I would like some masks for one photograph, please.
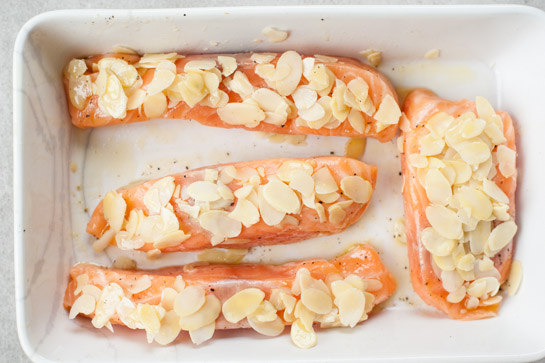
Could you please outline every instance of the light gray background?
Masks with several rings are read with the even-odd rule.
[[[269,5],[291,5],[362,4],[367,5],[376,4],[525,4],[545,10],[545,0],[494,1],[416,0],[403,1],[399,0],[376,1],[371,0],[349,1],[340,0],[332,1],[261,1],[257,0],[237,1],[207,0],[116,0],[87,0],[83,1],[35,0],[24,1],[10,0],[0,0],[0,46],[4,56],[0,58],[0,127],[0,200],[4,208],[0,208],[0,269],[0,276],[3,280],[0,289],[0,362],[29,362],[20,346],[17,335],[15,317],[13,259],[13,197],[12,193],[13,181],[12,122],[12,54],[16,36],[23,24],[37,14],[52,10],[74,8],[160,8],[218,6]]]

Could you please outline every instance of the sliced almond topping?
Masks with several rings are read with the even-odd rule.
[[[522,279],[522,265],[520,261],[516,260],[512,263],[510,270],[509,277],[507,282],[508,292],[509,296],[513,296],[517,293],[521,283]]]
[[[516,171],[516,152],[508,147],[503,145],[499,145],[497,149],[496,155],[498,162],[498,167],[500,172],[504,177],[508,178],[514,175]]]
[[[263,335],[272,337],[280,335],[283,331],[285,327],[281,319],[278,317],[271,321],[265,322],[260,321],[251,315],[248,319],[249,325],[257,332]]]
[[[276,81],[276,88],[280,94],[280,95],[287,96],[293,93],[297,87],[300,81],[302,74],[303,67],[302,62],[301,56],[297,52],[293,51],[287,51],[282,54],[279,59],[276,68],[278,73],[279,69],[285,68],[289,69],[289,73],[285,78]]]
[[[285,310],[291,314],[294,310],[297,300],[291,293],[290,289],[286,288],[279,288],[271,290],[270,301],[273,305],[278,311]]]
[[[265,27],[262,32],[263,34],[269,41],[274,42],[281,42],[287,39],[289,35],[289,32],[287,31],[280,30],[276,28],[272,27]]]
[[[485,194],[478,190],[470,187],[459,190],[456,194],[456,197],[461,204],[463,206],[471,210],[471,215],[475,218],[479,220],[483,220],[487,219],[491,216],[492,212],[492,205],[489,199]]]
[[[222,75],[226,77],[232,75],[230,74],[234,73],[237,68],[237,62],[236,58],[227,56],[218,56],[218,63],[222,68]]]
[[[77,285],[75,290],[74,291],[74,295],[78,295],[82,290],[83,287],[89,284],[89,278],[88,274],[84,274],[86,273],[82,274],[81,274],[76,277],[76,281]]]
[[[202,181],[197,181],[190,184],[187,188],[187,194],[192,198],[199,201],[212,202],[217,200],[221,198],[221,197],[218,191],[218,186],[212,182]]]
[[[435,203],[441,205],[446,205],[450,199],[452,195],[451,187],[449,181],[445,177],[439,170],[435,169],[430,169],[427,173],[425,179],[424,186],[428,198],[431,203]]]
[[[458,239],[462,234],[461,222],[459,220],[455,212],[443,206],[434,204],[427,207],[425,212],[428,220],[432,226],[437,232],[443,236],[448,239]]]
[[[202,59],[198,60],[195,60],[187,62],[184,67],[184,72],[199,70],[201,70],[205,71],[210,70],[216,67],[216,61],[213,59]]]
[[[317,314],[327,314],[332,308],[332,303],[331,298],[328,294],[321,290],[316,288],[307,288],[302,291],[301,296],[301,300],[304,305],[310,310]]]
[[[275,92],[267,88],[259,88],[253,92],[252,97],[258,104],[261,109],[265,111],[271,112],[275,112],[281,105],[285,105],[284,98]]]
[[[299,300],[296,304],[294,311],[294,317],[299,319],[303,325],[306,329],[312,329],[313,323],[316,317],[316,314],[310,310],[303,304],[301,300]]]
[[[398,104],[395,100],[391,95],[387,94],[383,99],[381,103],[377,112],[375,113],[374,118],[380,123],[387,125],[392,125],[397,124],[401,115],[401,111]]]
[[[444,112],[440,112],[431,117],[427,122],[425,126],[433,135],[439,138],[443,138],[446,131],[454,120],[454,117]]]
[[[355,109],[351,109],[349,113],[348,114],[348,120],[353,129],[362,134],[364,133],[364,129],[366,124],[363,116],[360,112]]]
[[[457,150],[463,160],[467,163],[471,165],[476,165],[484,162],[491,157],[491,153],[489,148],[487,144],[477,138],[472,141],[468,141],[462,142],[457,145]]]
[[[72,59],[68,64],[65,69],[64,72],[65,76],[69,77],[70,78],[76,78],[83,75],[87,70],[87,66],[85,61],[81,59]]]
[[[234,209],[228,216],[233,219],[239,221],[247,228],[259,222],[260,218],[259,212],[256,206],[251,202],[245,199],[239,199]]]
[[[340,294],[335,300],[335,304],[339,309],[339,315],[341,324],[344,326],[354,327],[359,321],[365,310],[365,296],[362,291],[352,287],[345,291]]]
[[[487,221],[479,221],[479,222],[475,229],[469,232],[469,236],[470,248],[471,252],[476,255],[483,253],[485,246],[490,234],[491,230],[491,222]]]
[[[476,96],[476,105],[477,113],[479,117],[480,118],[487,121],[491,120],[492,116],[496,114],[493,108],[489,102],[484,98],[480,96]]]
[[[368,50],[363,50],[358,53],[366,57],[369,63],[375,67],[377,67],[381,64],[382,60],[382,52],[370,49],[366,49]]]
[[[179,55],[174,52],[170,53],[146,53],[141,57],[137,66],[144,68],[154,68],[158,65],[160,61],[165,60],[175,61],[177,59],[184,58],[184,56]]]
[[[299,86],[292,95],[295,105],[299,110],[311,108],[316,102],[318,98],[317,92],[309,87],[307,86]]]
[[[232,238],[237,236],[241,233],[242,226],[241,222],[233,219],[229,217],[229,213],[224,211],[216,210],[212,210],[202,213],[199,217],[199,222],[202,228],[210,232],[215,236],[219,238]]]
[[[298,171],[293,172],[290,178],[289,187],[299,192],[304,196],[308,196],[313,194],[314,190],[314,180],[306,171],[302,171],[298,170]]]
[[[312,327],[308,329],[304,326],[300,319],[296,319],[292,324],[290,333],[292,341],[296,346],[302,349],[307,349],[312,347],[316,345],[317,341],[317,336]]]
[[[433,260],[437,266],[438,267],[442,270],[447,271],[454,271],[456,267],[454,259],[452,255],[443,256],[439,256],[433,255]]]
[[[446,238],[437,232],[434,228],[429,227],[424,229],[421,233],[421,240],[425,248],[429,251],[435,256],[447,256],[451,254],[456,246],[456,240]]]
[[[486,123],[484,120],[480,119],[473,118],[469,118],[460,123],[460,130],[462,137],[468,139],[476,137],[480,135],[483,131],[485,127]]]
[[[337,183],[326,165],[318,170],[314,173],[313,178],[315,182],[315,187],[316,193],[322,194],[326,194],[336,192],[338,189]]]
[[[456,174],[455,181],[454,179],[454,184],[462,184],[466,182],[471,178],[472,172],[471,167],[466,163],[462,161],[456,161],[448,160],[447,163],[455,170]]]
[[[194,331],[215,322],[221,312],[221,303],[218,298],[214,295],[206,295],[204,305],[196,312],[190,315],[180,318],[180,324],[182,329],[189,331]]]
[[[226,320],[232,323],[236,323],[250,315],[257,309],[265,297],[265,293],[261,290],[256,288],[247,288],[236,293],[223,303],[222,312]]]
[[[333,203],[338,200],[338,199],[340,196],[340,194],[336,192],[331,192],[333,193],[321,194],[316,193],[316,198],[322,202],[325,203]]]
[[[363,79],[359,78],[355,78],[348,82],[347,87],[350,92],[354,96],[357,103],[358,109],[363,110],[366,101],[368,97],[369,86]]]
[[[150,215],[160,214],[162,208],[165,207],[172,197],[175,187],[174,178],[169,176],[161,179],[155,182],[148,190],[144,196],[143,200],[146,207]]]
[[[319,203],[315,204],[316,213],[318,214],[320,223],[322,223],[326,222],[326,220],[325,209],[323,205]]]
[[[277,171],[276,176],[281,180],[286,182],[290,182],[295,172],[303,171],[309,175],[313,175],[312,174],[314,170],[313,166],[308,163],[302,161],[294,160],[284,162]]]
[[[93,242],[92,248],[97,252],[104,251],[102,250],[106,249],[114,237],[115,237],[116,233],[114,230],[110,229],[105,232],[104,233],[100,238]]]
[[[340,186],[342,191],[344,195],[353,200],[354,202],[363,204],[368,202],[371,196],[372,192],[372,186],[370,182],[366,180],[359,176],[345,176],[341,181]]]
[[[164,249],[169,247],[178,246],[186,240],[192,236],[184,233],[181,229],[176,231],[164,234],[163,236],[154,242],[154,247],[158,249]]]
[[[215,322],[206,325],[201,327],[201,328],[193,330],[190,330],[189,333],[191,340],[195,345],[199,345],[206,341],[210,340],[212,338],[215,331]]]
[[[229,103],[222,107],[218,108],[217,112],[220,119],[226,123],[233,125],[243,125],[251,128],[256,127],[259,123],[265,119],[265,113],[258,107],[250,104],[240,103]]]
[[[428,164],[428,160],[426,156],[419,154],[410,154],[408,157],[409,161],[409,165],[410,164],[416,168],[424,168],[429,165]]]
[[[508,204],[509,203],[509,199],[505,193],[503,191],[497,184],[490,180],[484,178],[483,183],[483,191],[489,196],[499,202]]]
[[[193,285],[194,286],[189,286],[182,290],[176,297],[174,301],[174,309],[179,316],[182,317],[188,316],[198,311],[205,303],[205,291],[201,287]]]
[[[148,275],[144,275],[134,282],[134,284],[127,290],[132,294],[137,294],[146,290],[152,285],[152,282]]]
[[[432,49],[431,49],[425,53],[424,58],[429,59],[437,58],[439,57],[441,52],[440,49],[436,48]]]
[[[451,303],[458,303],[462,301],[465,298],[466,294],[466,289],[463,285],[457,289],[453,291],[448,294],[446,300]]]
[[[517,225],[512,221],[507,221],[496,226],[492,231],[489,236],[487,244],[490,250],[495,252],[499,251],[511,242],[517,231]]]
[[[118,78],[121,83],[122,87],[129,87],[137,80],[138,76],[137,70],[134,66],[130,65],[125,61],[121,59],[113,58],[102,58],[98,63],[99,71],[104,72],[111,72]]]
[[[441,138],[436,137],[433,133],[428,134],[428,135],[421,137],[419,141],[420,147],[420,151],[421,155],[430,156],[440,154],[443,150],[445,145],[445,141]]]
[[[248,319],[252,318],[256,321],[261,322],[271,322],[278,318],[277,311],[271,302],[267,300],[263,300],[256,310],[252,314],[248,316]]]
[[[161,92],[166,89],[171,85],[175,78],[176,74],[176,67],[172,61],[164,60],[160,62],[155,70],[152,81],[146,86],[146,88],[148,95],[153,95],[157,93]]]
[[[71,319],[73,319],[79,314],[89,315],[95,311],[95,307],[96,301],[94,297],[86,294],[83,294],[75,300],[70,310],[69,317]]]
[[[475,258],[473,254],[466,254],[456,262],[456,266],[459,270],[466,271],[472,271],[474,268],[475,262]]]
[[[496,295],[481,302],[482,305],[485,306],[494,305],[499,304],[502,300],[502,296],[498,295]]]
[[[267,203],[275,209],[280,212],[289,213],[293,214],[298,212],[300,208],[300,203],[299,199],[293,190],[287,185],[280,181],[272,180],[264,186],[263,191],[263,196]]]
[[[258,190],[258,204],[260,213],[263,220],[267,225],[272,226],[279,224],[283,219],[286,213],[278,210],[274,208],[268,203],[263,194],[263,186],[260,186]]]
[[[114,283],[111,283],[103,288],[100,296],[97,302],[95,311],[95,315],[92,320],[92,323],[95,328],[102,328],[108,323],[110,318],[114,315],[117,306],[121,300],[124,295],[123,289],[119,285]]]
[[[84,110],[88,98],[92,96],[93,93],[92,88],[92,84],[90,76],[82,75],[75,78],[71,77],[69,79],[69,85],[68,87],[70,100],[72,104],[79,110]]]
[[[174,341],[178,336],[180,332],[181,328],[178,315],[173,311],[166,311],[165,315],[161,321],[161,325],[158,332],[155,334],[154,338],[157,343],[161,345],[166,345]]]
[[[120,231],[123,223],[126,211],[126,203],[122,195],[122,194],[111,191],[106,194],[103,201],[103,210],[104,216],[110,227],[110,229],[117,232]]]
[[[255,53],[251,55],[250,59],[254,62],[258,64],[264,64],[269,63],[276,58],[276,53]]]
[[[442,281],[443,286],[447,292],[453,292],[460,288],[462,286],[464,281],[460,276],[457,271],[453,270],[455,271],[442,271],[440,276]]]
[[[143,104],[143,108],[145,115],[149,118],[157,118],[163,115],[167,108],[167,100],[166,96],[162,93],[158,93],[147,97]]]

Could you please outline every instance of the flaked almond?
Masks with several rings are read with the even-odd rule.
[[[492,214],[492,204],[487,196],[482,192],[474,188],[468,187],[459,190],[456,194],[456,197],[462,206],[469,209],[471,212],[471,216],[479,220],[485,220],[489,218]]]
[[[446,131],[454,120],[454,117],[444,112],[440,112],[433,115],[427,122],[425,126],[433,135],[439,138],[443,138]]]
[[[251,315],[248,319],[249,325],[257,332],[263,335],[272,337],[280,335],[283,331],[285,327],[281,319],[278,317],[271,321],[264,322],[260,321]]]
[[[337,191],[338,187],[336,182],[332,175],[327,166],[324,166],[318,170],[314,173],[313,178],[315,182],[315,187],[316,193],[323,194],[332,193]]]
[[[95,311],[96,299],[91,295],[83,294],[77,298],[72,305],[70,311],[69,315],[69,319],[73,319],[79,314],[89,315]]]
[[[177,295],[174,301],[174,309],[179,316],[182,317],[188,316],[198,311],[205,303],[205,292],[202,288],[198,286],[193,285],[185,288]]]
[[[220,239],[223,238],[232,238],[237,236],[241,233],[242,226],[241,222],[235,220],[229,217],[228,212],[217,210],[211,210],[201,214],[199,217],[199,222],[202,228],[212,233],[212,234]]]
[[[314,190],[314,179],[305,171],[298,170],[298,171],[293,172],[290,178],[289,187],[299,192],[304,196],[308,196],[313,194]]]
[[[153,95],[157,93],[161,92],[169,87],[173,82],[175,78],[176,74],[176,66],[172,61],[164,60],[160,62],[155,70],[152,81],[146,86],[146,90],[149,95]]]
[[[148,210],[149,215],[154,215],[160,213],[162,208],[165,207],[172,197],[175,187],[174,178],[169,176],[161,179],[155,182],[147,191],[143,198],[144,204]]]
[[[308,349],[316,345],[317,340],[317,336],[312,327],[308,329],[304,326],[300,319],[296,319],[292,324],[290,333],[292,341],[296,346],[302,349]]]
[[[500,172],[504,177],[508,178],[514,175],[516,171],[516,152],[505,145],[501,145],[497,147],[496,157],[498,162],[498,168]]]
[[[103,201],[103,209],[104,217],[108,223],[110,229],[117,232],[121,230],[125,215],[127,206],[122,194],[111,191],[106,194]]]
[[[218,115],[222,121],[228,124],[233,125],[241,125],[252,128],[257,126],[259,123],[265,119],[265,114],[260,108],[256,106],[251,104],[239,103],[228,103],[228,104],[217,109]]]
[[[221,312],[221,303],[219,299],[214,295],[206,295],[204,305],[196,312],[190,315],[180,318],[180,325],[183,330],[192,331],[199,329],[215,322]]]
[[[163,114],[167,109],[167,99],[165,95],[161,92],[153,95],[148,95],[143,104],[143,108],[145,115],[149,118],[157,118],[163,115]]]
[[[252,61],[258,64],[264,64],[269,63],[276,58],[276,54],[274,53],[253,53],[250,58]]]
[[[451,186],[449,182],[441,172],[437,169],[430,169],[426,174],[424,182],[424,187],[426,191],[426,194],[430,202],[441,205],[446,205],[450,199],[452,195],[452,191]]]
[[[303,66],[301,56],[297,52],[293,51],[285,51],[280,57],[277,63],[276,68],[277,72],[283,68],[289,70],[288,74],[285,78],[276,81],[276,89],[280,95],[287,96],[293,93],[297,87],[300,81],[302,74]]]
[[[301,300],[304,305],[310,310],[317,314],[327,314],[333,308],[332,301],[330,295],[322,290],[315,288],[308,288],[302,290],[301,295]]]
[[[490,234],[491,230],[491,222],[487,221],[479,221],[479,222],[474,230],[469,232],[469,240],[470,244],[469,244],[471,252],[476,255],[483,253],[485,246]]]
[[[498,225],[493,229],[488,238],[487,245],[491,251],[495,252],[499,251],[507,245],[512,240],[516,233],[518,228],[514,221],[508,221]]]
[[[212,202],[217,200],[221,198],[221,197],[218,191],[218,187],[215,183],[204,181],[197,181],[192,183],[187,187],[186,191],[189,196],[194,199],[200,201],[208,202]]]
[[[380,104],[377,112],[375,113],[374,118],[380,123],[386,125],[392,125],[397,124],[401,115],[401,111],[398,104],[395,100],[391,95],[387,94],[382,100]]]
[[[471,165],[476,165],[484,162],[491,157],[491,153],[489,148],[486,143],[479,139],[475,139],[459,143],[456,147],[459,154],[462,159],[467,163]]]
[[[287,39],[289,35],[289,31],[280,30],[276,28],[272,27],[267,27],[262,30],[262,34],[270,41],[273,42],[281,42]]]
[[[354,327],[359,321],[365,310],[365,297],[362,291],[356,288],[352,287],[346,290],[340,294],[335,298],[335,304],[339,310],[340,323],[344,326]]]
[[[155,335],[154,338],[157,343],[161,345],[166,345],[174,341],[178,336],[180,332],[181,328],[178,315],[173,311],[167,311],[161,322],[159,330]]]
[[[222,75],[226,77],[229,76],[234,73],[237,68],[237,62],[236,58],[228,56],[218,56],[218,63],[222,68]]]
[[[213,59],[201,59],[197,60],[193,60],[186,63],[184,67],[184,72],[199,70],[201,70],[205,71],[210,70],[216,67],[216,61]]]
[[[363,204],[368,202],[371,196],[372,192],[372,186],[370,182],[366,180],[359,176],[345,176],[341,181],[340,186],[342,191],[344,195],[353,200],[354,202]]]
[[[238,199],[234,209],[228,216],[233,219],[239,221],[247,228],[257,223],[260,219],[260,215],[257,207],[251,202],[245,199]]]
[[[152,285],[152,281],[148,275],[144,275],[137,280],[136,280],[128,290],[131,294],[137,294],[146,290]]]
[[[453,251],[457,244],[455,240],[453,239],[446,238],[437,232],[434,228],[429,227],[424,229],[421,233],[421,241],[425,248],[429,251],[435,256],[446,256],[450,255]]]
[[[250,315],[257,309],[265,297],[265,293],[261,290],[256,288],[247,288],[236,293],[224,302],[222,308],[222,312],[225,319],[229,322],[236,323]]]
[[[434,204],[427,207],[425,212],[428,220],[434,229],[441,235],[448,239],[457,239],[461,236],[462,232],[461,223],[458,218],[455,212],[443,206]]]
[[[282,182],[277,180],[272,180],[264,186],[263,191],[263,196],[267,203],[275,209],[280,212],[289,213],[293,214],[298,212],[300,208],[300,203],[299,199],[296,194],[289,186]]]
[[[489,102],[484,97],[478,96],[476,98],[475,104],[476,102],[477,115],[482,119],[488,121],[496,114],[493,108]]]
[[[516,260],[512,263],[510,270],[509,277],[507,283],[508,292],[509,296],[512,296],[516,294],[520,286],[522,279],[522,265],[520,261]]]
[[[215,331],[215,322],[206,325],[201,327],[201,328],[193,330],[190,330],[189,333],[192,343],[196,345],[199,345],[206,341],[210,340],[212,338]]]

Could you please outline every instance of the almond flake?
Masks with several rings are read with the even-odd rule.
[[[258,204],[260,213],[263,220],[267,225],[272,226],[279,224],[283,219],[286,214],[285,212],[279,211],[271,206],[267,201],[263,194],[263,186],[260,186],[258,190]]]
[[[272,180],[264,186],[263,191],[263,196],[267,203],[275,209],[280,212],[289,213],[298,213],[300,207],[300,203],[299,199],[293,190],[289,186],[284,183],[276,180]]]
[[[207,212],[202,213],[199,217],[199,222],[202,228],[210,232],[215,236],[219,238],[232,238],[237,236],[240,234],[242,226],[241,222],[235,220],[229,217],[229,213],[224,211],[216,210],[212,210]]]
[[[436,169],[431,169],[427,172],[424,183],[424,187],[426,191],[426,194],[430,202],[442,205],[446,205],[450,199],[452,195],[452,191],[450,183],[440,171]]]
[[[347,176],[342,179],[340,185],[342,191],[344,195],[353,200],[354,202],[363,204],[368,202],[371,196],[372,192],[372,185],[366,180],[359,176]]]
[[[427,122],[425,126],[433,135],[439,138],[443,138],[446,131],[454,120],[454,117],[444,112],[440,112],[433,115]]]
[[[253,92],[252,97],[258,104],[261,109],[265,111],[271,112],[275,112],[281,105],[285,104],[284,98],[277,93],[267,88],[259,88]]]
[[[184,289],[175,297],[174,304],[174,309],[179,317],[185,317],[190,315],[198,311],[205,303],[205,291],[201,287],[197,286],[189,286]]]
[[[357,108],[361,110],[364,108],[365,102],[367,100],[368,96],[369,87],[367,83],[363,79],[359,78],[355,78],[348,82],[347,87],[350,92],[355,98]]]
[[[279,94],[283,96],[287,96],[293,93],[293,92],[297,87],[300,81],[302,74],[302,68],[303,68],[301,56],[297,52],[293,51],[287,51],[282,54],[279,59],[276,66],[277,71],[282,68],[289,69],[288,75],[284,78],[276,81],[276,88]]]
[[[235,220],[239,221],[247,228],[259,222],[260,218],[259,212],[256,206],[251,202],[245,199],[239,199],[233,211],[229,213],[229,217]]]
[[[440,49],[436,48],[430,50],[425,53],[424,58],[429,59],[437,58],[439,57],[441,52]]]
[[[474,230],[469,232],[469,236],[470,248],[471,252],[476,255],[483,253],[485,246],[490,234],[491,230],[491,222],[487,221],[479,221],[479,222]]]
[[[299,192],[304,196],[308,196],[314,194],[314,180],[307,172],[303,171],[296,171],[292,173],[290,178],[289,187]]]
[[[274,42],[281,42],[287,39],[289,35],[289,32],[277,29],[278,28],[270,27],[265,27],[262,32],[263,34],[269,41]]]
[[[236,293],[224,302],[222,308],[222,312],[225,319],[229,322],[236,323],[250,315],[257,309],[265,297],[265,293],[261,290],[256,288],[247,288]]]
[[[92,248],[97,252],[103,251],[103,250],[107,248],[110,243],[115,236],[116,232],[114,230],[110,229],[105,232],[104,233],[100,238],[93,242]]]
[[[210,340],[212,337],[215,331],[215,322],[213,322],[200,328],[195,330],[190,330],[189,333],[191,340],[195,345],[199,345],[206,341]]]
[[[460,190],[455,195],[458,200],[463,207],[468,208],[471,212],[471,216],[479,220],[485,220],[489,218],[492,214],[492,204],[487,196],[482,192],[478,190],[473,188],[468,187]]]
[[[476,105],[477,113],[479,117],[480,118],[487,121],[490,121],[495,114],[496,114],[493,108],[489,102],[484,98],[480,96],[477,96],[475,101]]]
[[[161,321],[159,331],[155,334],[154,338],[157,343],[161,345],[166,345],[174,341],[178,336],[180,332],[181,328],[178,315],[173,311],[167,311]]]
[[[437,232],[443,236],[448,239],[458,239],[462,234],[461,222],[459,220],[455,212],[443,206],[434,204],[427,207],[425,212],[428,220],[432,226]]]
[[[397,124],[401,115],[401,111],[398,104],[395,100],[391,95],[387,94],[383,99],[380,105],[378,110],[375,114],[374,117],[378,122],[384,125],[392,125]]]
[[[299,171],[303,171],[309,175],[312,175],[314,169],[312,165],[308,163],[302,161],[294,160],[290,160],[284,162],[278,169],[276,175],[279,179],[285,182],[290,182],[294,174]]]
[[[508,292],[509,296],[512,296],[516,294],[520,286],[522,279],[522,265],[520,261],[516,260],[512,263],[510,270],[509,277],[507,282]]]
[[[446,300],[451,303],[455,304],[460,302],[465,298],[466,294],[466,288],[463,286],[459,287],[459,288],[448,294]]]
[[[508,147],[504,145],[500,145],[497,149],[496,155],[498,162],[498,167],[500,172],[504,177],[509,178],[515,174],[516,170],[516,152]]]
[[[149,215],[159,214],[164,207],[168,204],[174,192],[175,187],[174,178],[169,176],[158,180],[149,188],[143,198],[144,204],[148,210]]]
[[[218,56],[218,63],[222,68],[222,75],[226,77],[232,75],[230,74],[234,73],[237,68],[237,62],[236,58],[227,56]]]
[[[363,134],[366,123],[365,124],[365,119],[361,113],[355,109],[351,109],[349,113],[348,114],[348,120],[353,129],[359,133]]]
[[[199,201],[212,202],[217,200],[221,198],[218,192],[218,186],[212,182],[202,181],[197,181],[190,184],[187,188],[187,194],[192,198]]]
[[[158,93],[147,97],[143,104],[143,108],[145,115],[149,118],[157,118],[162,116],[167,109],[167,100],[166,96],[162,93]]]
[[[314,56],[316,60],[317,61],[325,63],[334,63],[338,62],[338,59],[334,57],[327,56],[318,54],[315,54]]]
[[[240,103],[229,103],[222,107],[217,110],[219,116],[222,121],[228,124],[233,125],[241,125],[252,128],[257,126],[259,123],[265,119],[265,113],[258,107],[250,104]]]
[[[275,59],[276,57],[276,53],[253,53],[250,58],[252,61],[258,64],[264,64],[269,63]]]
[[[308,329],[304,326],[300,319],[296,319],[292,324],[290,333],[292,341],[296,346],[302,349],[306,349],[311,348],[316,345],[317,340],[317,336],[312,327]]]
[[[199,329],[215,322],[221,312],[221,303],[218,298],[214,295],[206,295],[204,305],[196,312],[190,315],[180,318],[180,325],[183,330],[192,331]]]
[[[456,240],[446,238],[439,234],[434,228],[428,227],[423,230],[420,237],[421,241],[425,248],[429,251],[435,256],[447,256],[451,254],[456,246]]]
[[[121,230],[125,215],[127,206],[122,194],[111,191],[106,194],[103,201],[103,209],[104,217],[108,223],[110,229],[117,232]]]
[[[336,192],[338,188],[337,184],[328,167],[324,166],[318,170],[314,173],[313,178],[315,182],[315,187],[316,193],[321,194],[326,194]]]
[[[445,141],[441,138],[436,137],[431,133],[425,136],[424,136],[419,139],[420,151],[421,155],[430,156],[436,155],[441,153],[445,146]]]
[[[186,240],[192,236],[184,233],[182,230],[176,230],[178,231],[171,232],[164,235],[154,242],[154,247],[158,249],[164,249],[170,247],[178,246]]]
[[[146,86],[146,88],[148,95],[153,95],[157,93],[161,92],[169,87],[173,82],[175,78],[176,74],[176,67],[173,62],[166,60],[162,60],[159,64],[155,70],[152,81]]]
[[[126,117],[126,108],[128,99],[125,93],[124,93],[122,85],[120,81],[114,74],[106,73],[107,71],[103,72],[106,74],[104,93],[99,96],[98,103],[100,110],[111,117],[120,119]]]
[[[515,235],[517,231],[517,226],[514,221],[507,221],[496,226],[492,231],[488,239],[487,245],[492,252],[497,252],[504,248],[508,244],[509,244]]]
[[[69,315],[69,319],[73,319],[79,314],[89,315],[95,311],[95,299],[92,295],[83,294],[75,300],[71,307]]]
[[[329,313],[332,308],[332,301],[330,296],[325,292],[319,289],[315,288],[308,288],[302,290],[301,296],[301,300],[305,307],[317,314],[325,314]]]
[[[127,290],[132,294],[137,294],[146,290],[152,285],[152,282],[148,275],[144,275],[134,282],[134,284]]]
[[[442,281],[443,286],[447,292],[453,292],[460,288],[463,284],[464,281],[460,276],[457,271],[442,271],[440,276]]]
[[[114,315],[117,306],[121,300],[124,295],[123,289],[119,285],[114,283],[111,283],[104,287],[99,298],[97,302],[95,311],[95,315],[92,320],[92,323],[95,328],[102,328],[108,323],[110,318]]]
[[[343,292],[338,295],[335,299],[335,304],[339,310],[340,323],[344,326],[354,327],[360,320],[361,316],[364,314],[365,304],[365,296],[362,291],[354,287],[350,287]]]
[[[316,102],[318,98],[316,91],[312,89],[307,86],[299,86],[292,95],[294,102],[296,106],[299,110],[311,108]]]
[[[75,78],[71,77],[69,79],[69,83],[68,90],[70,100],[73,106],[80,110],[80,111],[84,109],[88,98],[92,96],[93,93],[92,88],[92,84],[90,76],[86,75],[82,75]]]
[[[248,320],[249,325],[257,332],[263,335],[272,337],[280,335],[283,331],[285,327],[281,319],[278,317],[271,321],[265,322],[260,321],[254,317],[250,316]]]
[[[192,71],[201,70],[205,71],[210,70],[216,67],[216,61],[213,59],[203,59],[199,60],[195,60],[187,62],[184,67],[184,72]]]

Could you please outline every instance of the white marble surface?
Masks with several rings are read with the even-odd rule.
[[[157,1],[130,0],[120,0],[114,3],[102,0],[74,1],[62,2],[55,0],[45,1],[23,1],[3,0],[0,5],[0,22],[3,30],[0,35],[0,44],[6,52],[6,56],[0,59],[0,67],[6,71],[0,73],[0,87],[6,96],[2,98],[0,110],[0,136],[2,140],[0,144],[0,168],[4,171],[0,175],[0,192],[1,200],[8,206],[0,211],[0,249],[6,252],[0,258],[0,273],[7,281],[0,290],[0,321],[0,362],[24,362],[28,361],[19,344],[16,331],[15,322],[13,263],[13,254],[12,177],[12,98],[11,94],[12,80],[12,54],[15,38],[22,25],[33,16],[46,11],[67,8],[130,8],[215,6],[279,4],[340,4],[344,3],[379,4],[443,4],[462,3],[466,4],[499,3],[514,3],[531,5],[545,10],[545,1],[539,0],[517,1],[451,1],[445,0],[381,1],[270,1],[219,1],[215,0],[187,1],[161,0]]]

